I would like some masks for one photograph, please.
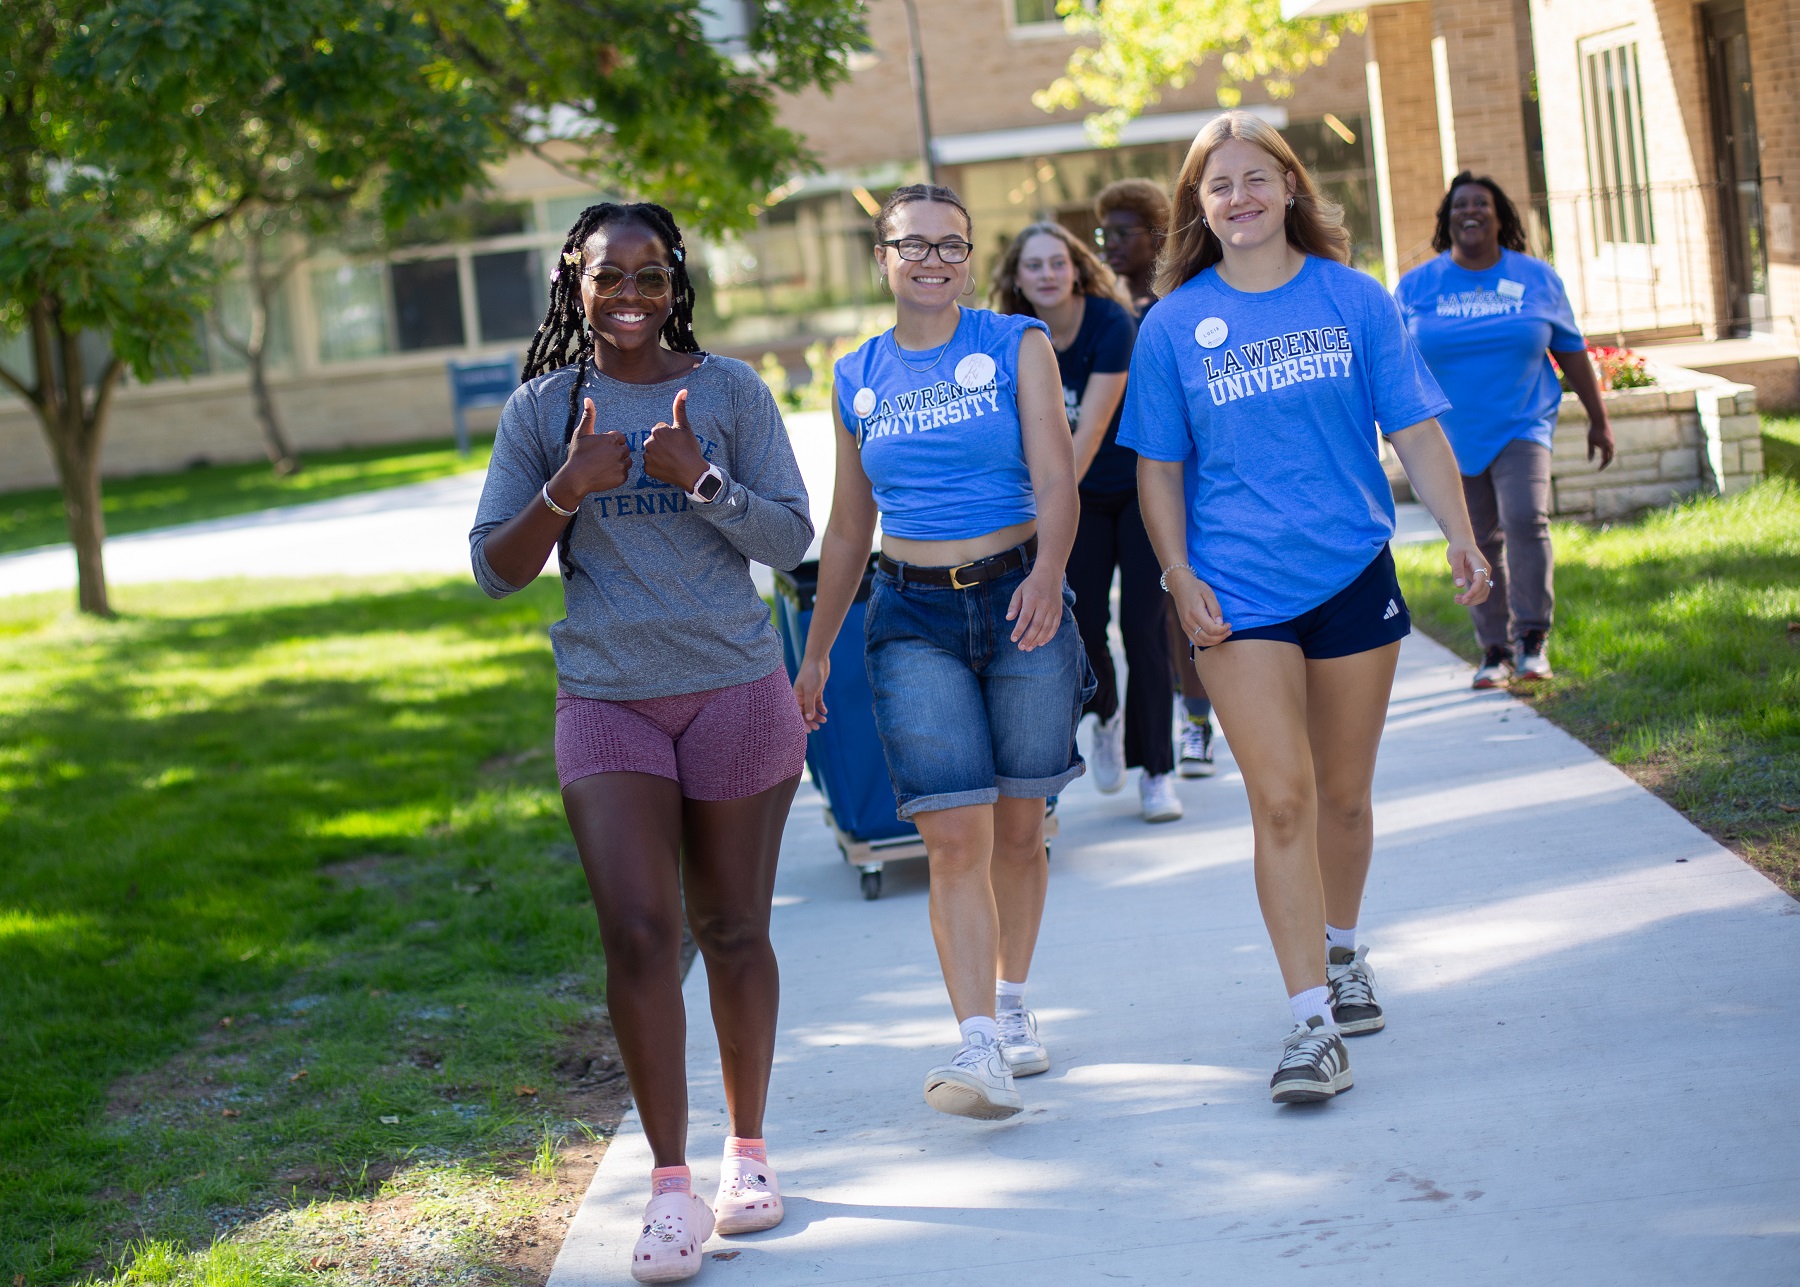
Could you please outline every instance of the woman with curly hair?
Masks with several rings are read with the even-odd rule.
[[[1438,256],[1403,275],[1395,292],[1402,316],[1433,374],[1453,404],[1440,418],[1458,462],[1467,506],[1482,553],[1494,571],[1493,594],[1469,610],[1484,658],[1472,684],[1478,690],[1551,677],[1546,645],[1554,605],[1552,552],[1549,525],[1551,447],[1563,393],[1550,359],[1559,364],[1588,414],[1587,457],[1606,469],[1615,453],[1604,401],[1560,278],[1551,266],[1527,254],[1524,227],[1514,206],[1494,180],[1463,171],[1454,178],[1438,209],[1432,245]]]
[[[505,406],[470,541],[476,581],[496,599],[524,588],[557,552],[567,615],[551,628],[558,676],[554,745],[564,805],[600,919],[608,1009],[653,1158],[652,1191],[631,1268],[639,1282],[676,1282],[699,1272],[708,1234],[762,1230],[782,1220],[782,1202],[762,1137],[780,986],[768,929],[777,853],[805,754],[805,731],[787,684],[779,640],[749,574],[749,561],[794,568],[813,537],[806,492],[774,400],[752,367],[701,350],[692,331],[693,296],[680,229],[661,205],[607,203],[586,208],[566,238],[546,317],[529,350],[522,384]],[[683,907],[705,966],[731,1124],[714,1207],[694,1193],[686,1158],[688,1107],[681,955]]]
[[[996,312],[1037,317],[1049,327],[1073,438],[1081,517],[1065,574],[1076,597],[1074,613],[1098,688],[1083,710],[1095,717],[1091,759],[1097,788],[1108,795],[1123,788],[1128,768],[1139,767],[1140,810],[1147,823],[1179,820],[1184,810],[1173,789],[1174,751],[1170,719],[1173,684],[1157,564],[1137,506],[1136,455],[1115,441],[1136,328],[1126,293],[1109,266],[1058,223],[1040,221],[1020,231],[993,270],[989,297]],[[1128,669],[1123,707],[1108,638],[1111,590],[1115,567],[1120,577],[1120,624]]]

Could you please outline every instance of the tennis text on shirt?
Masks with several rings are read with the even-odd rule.
[[[632,456],[632,476],[623,484],[609,492],[589,494],[583,501],[590,512],[605,520],[614,520],[685,512],[690,505],[690,497],[679,488],[649,476],[643,465],[643,447],[653,430],[626,431],[625,437]],[[721,447],[720,443],[701,434],[696,427],[695,433],[704,459],[711,465]]]

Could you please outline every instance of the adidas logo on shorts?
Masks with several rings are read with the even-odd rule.
[[[1394,600],[1390,598],[1386,610],[1383,615],[1383,621],[1398,615],[1400,610]]]

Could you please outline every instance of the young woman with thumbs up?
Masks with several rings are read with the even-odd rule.
[[[709,1233],[763,1230],[781,1221],[782,1203],[762,1138],[778,1001],[778,972],[768,933],[777,851],[805,754],[805,728],[786,680],[779,640],[749,574],[749,561],[790,569],[803,559],[813,534],[804,487],[776,406],[765,384],[747,364],[701,351],[692,332],[693,297],[680,230],[660,205],[604,203],[585,210],[565,241],[547,315],[528,352],[523,383],[504,409],[470,544],[476,581],[495,598],[523,589],[558,552],[567,616],[551,628],[559,681],[554,744],[565,809],[600,917],[609,1012],[654,1159],[651,1196],[631,1267],[639,1282],[681,1281],[698,1272]],[[731,1125],[715,1207],[695,1195],[686,1162],[688,1106],[680,964],[684,894],[687,920],[705,964]]]

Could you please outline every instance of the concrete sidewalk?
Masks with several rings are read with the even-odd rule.
[[[1101,798],[1084,779],[1063,796],[1048,909],[1030,994],[1056,1065],[1021,1083],[1027,1111],[998,1125],[943,1118],[922,1105],[919,1083],[956,1037],[929,938],[922,864],[891,865],[882,900],[866,904],[819,819],[817,794],[804,787],[788,829],[774,923],[784,974],[783,1018],[766,1135],[787,1195],[787,1222],[761,1236],[711,1240],[701,1284],[1204,1283],[1229,1285],[1319,1280],[1407,1284],[1791,1284],[1800,1257],[1800,1128],[1792,1071],[1800,1059],[1800,905],[1567,735],[1505,695],[1470,693],[1467,666],[1416,634],[1406,644],[1377,779],[1377,856],[1362,927],[1390,1016],[1387,1031],[1350,1041],[1357,1087],[1326,1106],[1276,1109],[1265,1090],[1290,1020],[1252,892],[1248,808],[1228,752],[1215,779],[1181,784],[1187,819],[1154,829],[1136,819],[1136,790]],[[614,1139],[558,1258],[551,1287],[625,1284],[651,1159],[633,1115]],[[695,1182],[710,1198],[725,1121],[701,969],[688,978]]]

